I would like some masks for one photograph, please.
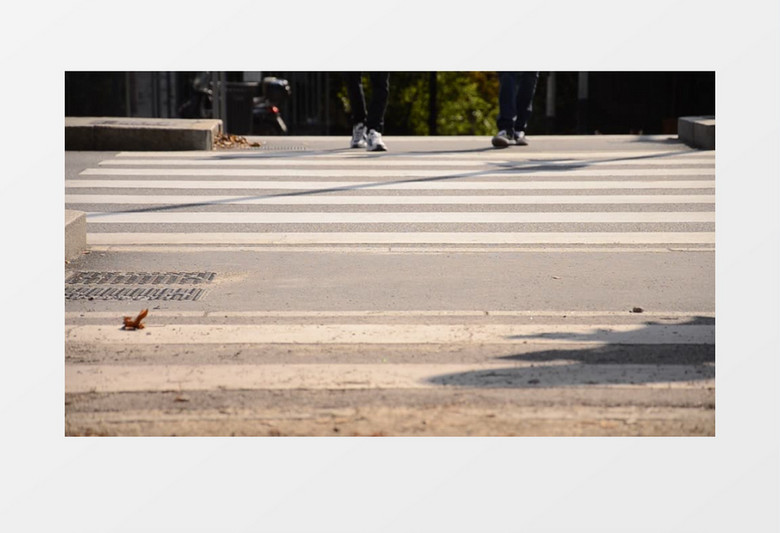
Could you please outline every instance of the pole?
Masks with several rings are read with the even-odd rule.
[[[587,113],[588,109],[588,72],[579,72],[578,77],[578,90],[577,113],[577,132],[580,134],[585,134],[588,130],[588,118]]]
[[[125,72],[125,116],[130,117],[132,116],[131,109],[131,75],[129,72]]]
[[[160,118],[161,116],[160,110],[161,106],[159,76],[158,72],[152,72],[150,81],[152,97],[152,109],[151,113],[152,117],[156,118]]]
[[[330,77],[328,73],[325,73],[325,94],[324,98],[325,116],[325,135],[330,135],[330,103],[329,99],[330,91]]]
[[[437,135],[437,72],[431,72],[429,75],[429,135]]]
[[[555,72],[550,72],[547,77],[546,96],[546,129],[548,134],[551,134],[555,132],[555,119],[556,111],[555,113],[556,101],[556,76]]]
[[[225,72],[211,72],[212,104],[212,118],[222,120],[222,132],[226,134],[225,125],[226,110],[225,87]]]

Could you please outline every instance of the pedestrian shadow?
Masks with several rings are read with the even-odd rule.
[[[557,349],[531,350],[495,357],[499,361],[512,361],[518,365],[440,375],[427,379],[430,383],[448,387],[521,389],[555,387],[572,387],[708,381],[715,378],[715,354],[714,333],[711,341],[692,344],[685,343],[643,344],[646,340],[651,326],[668,325],[648,321],[642,328],[633,331],[618,343],[602,344],[594,346]],[[554,339],[585,343],[595,341],[599,336],[598,332],[586,334],[549,332],[536,335],[516,335],[508,338],[520,342]],[[696,317],[684,323],[675,325],[680,327],[714,325],[714,317]]]
[[[532,171],[536,172],[570,170],[575,170],[587,168],[600,164],[607,163],[619,163],[624,162],[629,163],[647,161],[649,162],[690,153],[690,150],[653,154],[630,155],[605,158],[579,159],[564,158],[548,159],[528,159],[527,161],[517,162],[510,161],[494,163],[496,165],[509,170],[515,169],[525,172]]]
[[[298,149],[266,151],[260,149],[249,151],[234,151],[217,154],[209,158],[219,160],[246,159],[299,158],[338,154],[348,154],[353,155],[355,159],[365,160],[369,161],[402,157],[417,157],[429,155],[439,155],[460,154],[479,153],[495,151],[493,147],[481,147],[478,148],[418,151],[395,151],[373,152],[351,148],[313,149],[296,150]]]
[[[521,161],[514,160],[484,161],[487,169],[473,172],[443,175],[439,178],[427,178],[406,181],[424,181],[432,179],[454,179],[468,177],[476,177],[486,173],[493,173],[497,170],[506,175],[529,173],[571,171],[586,169],[598,164],[609,163],[652,161],[690,153],[690,149],[681,151],[652,154],[630,155],[605,158],[591,158],[575,159],[569,158],[535,159],[532,152],[527,153],[528,159]],[[354,153],[354,149],[346,148],[305,151],[292,151],[277,153],[264,153],[254,152],[249,154],[238,152],[214,156],[213,159],[222,160],[249,159],[294,159],[313,156]],[[433,155],[445,155],[496,152],[494,147],[453,150],[414,151],[392,152],[370,152],[354,155],[353,160],[369,162],[387,160],[402,157]],[[667,141],[656,140],[636,141],[630,142],[649,142],[658,143]],[[685,144],[680,141],[670,140],[669,144]]]
[[[449,149],[418,151],[388,152],[374,153],[366,154],[374,157],[387,158],[406,156],[419,157],[417,156],[436,155],[463,154],[478,153],[493,152],[497,150],[489,146],[484,147],[461,149]]]
[[[636,139],[631,140],[628,142],[635,143],[646,143],[657,144],[674,145],[687,146],[685,142],[677,137],[672,136],[663,138],[656,138],[644,136],[639,135]]]
[[[250,151],[241,150],[219,153],[209,157],[212,160],[237,160],[256,159],[260,160],[265,159],[282,159],[308,157],[313,156],[334,154],[348,152],[350,149],[339,148],[335,149],[301,150],[292,148],[289,150],[276,150],[272,151],[259,149]]]

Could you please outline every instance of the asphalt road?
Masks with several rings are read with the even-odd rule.
[[[530,137],[530,146],[493,150],[487,138],[387,138],[390,151],[379,154],[343,148],[348,138],[266,138],[261,149],[186,153],[66,152],[65,207],[88,212],[88,252],[65,266],[65,418],[67,435],[715,435],[715,355],[714,152],[693,150],[666,136]],[[141,330],[122,330],[122,319],[149,308]]]

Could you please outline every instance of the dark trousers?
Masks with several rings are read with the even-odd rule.
[[[533,99],[538,79],[538,72],[499,72],[499,115],[497,121],[498,130],[504,130],[510,133],[524,131],[531,116]]]
[[[384,117],[387,106],[389,91],[389,72],[368,72],[371,88],[371,97],[367,108],[361,72],[348,72],[344,74],[350,102],[352,125],[363,122],[369,130],[373,129],[383,134]]]

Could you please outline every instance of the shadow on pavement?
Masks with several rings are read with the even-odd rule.
[[[533,351],[502,356],[498,360],[513,361],[524,365],[441,375],[428,379],[430,383],[445,386],[477,388],[529,388],[562,387],[688,382],[715,379],[715,344],[633,344],[629,341],[624,343],[601,345],[592,347]],[[550,333],[524,337],[530,342],[532,338],[545,339],[564,338],[570,341],[592,341],[592,335]],[[704,325],[715,325],[712,317],[696,317],[681,326]],[[638,339],[646,333],[646,327],[635,331],[634,337]],[[648,321],[645,326],[659,325]]]
[[[666,138],[660,139],[658,138],[646,137],[641,136],[636,139],[631,140],[628,142],[635,143],[646,143],[659,144],[674,145],[687,146],[685,142],[681,140],[677,137],[671,136]]]
[[[210,157],[209,159],[218,160],[253,159],[282,159],[333,154],[350,152],[348,148],[337,148],[339,149],[299,150],[292,149],[288,150],[283,150],[265,151],[261,149],[255,150],[226,151]]]

